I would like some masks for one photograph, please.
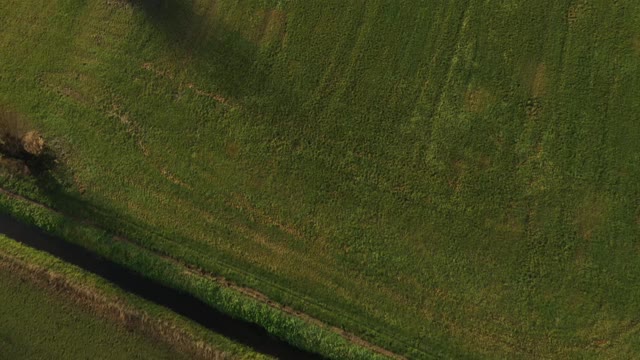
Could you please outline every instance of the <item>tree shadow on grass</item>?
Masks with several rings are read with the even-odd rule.
[[[285,93],[276,89],[277,85],[269,81],[268,69],[258,63],[258,46],[210,15],[216,1],[210,1],[196,10],[190,0],[127,0],[132,7],[143,14],[143,21],[149,24],[167,44],[168,51],[175,51],[178,58],[190,62],[188,65],[199,78],[214,79],[208,85],[216,88],[205,90],[209,92],[218,92],[226,98],[239,98],[267,93],[280,96]],[[40,157],[26,160],[32,180],[37,186],[42,200],[56,209],[78,218],[89,219],[98,223],[104,218],[115,224],[121,224],[122,215],[113,210],[100,208],[74,190],[70,171],[57,161],[54,152],[49,152]],[[146,231],[155,230],[134,219],[127,219],[126,223],[138,228],[144,227]],[[260,109],[250,110],[252,115],[259,116]],[[117,230],[123,228],[115,225],[110,229]]]
[[[174,0],[130,0],[131,4],[137,9],[143,12],[146,20],[166,41],[170,49],[175,52],[177,56],[183,58],[188,66],[192,67],[201,78],[215,79],[214,85],[223,96],[237,98],[247,95],[254,95],[256,91],[261,91],[267,79],[267,73],[257,65],[258,46],[244,38],[236,31],[232,30],[222,22],[207,14],[213,13],[212,9],[215,5],[215,0],[207,4],[208,8],[201,8],[197,13],[190,1]]]
[[[202,81],[212,80],[208,85],[212,86],[211,92],[216,92],[224,98],[248,104],[242,108],[253,124],[267,124],[266,128],[274,131],[276,136],[282,132],[287,131],[298,133],[314,125],[316,120],[310,118],[307,110],[303,105],[309,101],[307,95],[296,92],[286,79],[271,77],[271,69],[275,61],[273,54],[282,43],[282,39],[264,47],[260,46],[244,37],[215,16],[215,0],[202,3],[196,8],[191,0],[130,0],[133,6],[144,14],[144,19],[156,29],[166,41],[170,48],[178,53],[181,58],[188,59],[188,64]]]

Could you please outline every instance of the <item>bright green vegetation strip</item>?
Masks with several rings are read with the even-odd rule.
[[[509,358],[636,358],[640,352],[637,317],[640,312],[640,262],[636,261],[640,245],[640,125],[640,7],[635,0],[550,0],[352,1],[165,0],[132,7],[123,1],[71,0],[4,0],[0,7],[0,103],[23,114],[57,146],[74,177],[58,187],[8,179],[3,183],[69,214],[90,219],[149,248],[260,290],[268,296],[395,351],[420,359],[432,354],[448,357]],[[106,236],[100,240],[80,240],[156,277],[157,267],[114,249]]]
[[[4,236],[0,237],[0,358],[5,359],[187,359],[203,357],[225,359],[269,359],[219,335],[211,333],[167,310],[124,292],[100,278],[61,261],[47,254],[24,246]]]
[[[69,303],[18,278],[14,274],[0,270],[0,343],[0,357],[4,359],[130,359],[175,359],[184,358],[153,342],[135,333],[131,333],[104,320],[100,320],[91,314],[81,310]]]

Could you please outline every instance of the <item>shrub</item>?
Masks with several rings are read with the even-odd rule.
[[[44,154],[46,146],[45,141],[41,135],[36,131],[32,130],[28,130],[28,125],[17,113],[0,108],[0,154],[2,157],[0,164],[13,173],[28,174],[29,170],[27,167],[31,160],[37,159]]]

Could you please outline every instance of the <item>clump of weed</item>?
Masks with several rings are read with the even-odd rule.
[[[530,119],[534,119],[539,117],[539,116],[542,111],[542,105],[540,99],[535,97],[527,100],[525,107],[527,115]]]
[[[19,174],[26,175],[32,173],[33,164],[42,164],[42,158],[47,157],[47,147],[44,139],[39,132],[29,129],[28,123],[23,120],[17,113],[0,108],[0,165],[13,174]]]
[[[567,12],[567,20],[570,25],[574,24],[581,16],[585,15],[586,12],[590,10],[587,2],[583,0],[574,2],[568,9]]]
[[[22,146],[24,150],[31,155],[38,156],[42,155],[45,149],[45,142],[42,136],[36,131],[33,130],[26,133],[21,139]]]

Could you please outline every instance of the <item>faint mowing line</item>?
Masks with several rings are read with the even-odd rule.
[[[470,3],[468,0],[464,9],[461,14],[459,22],[460,23],[457,29],[456,34],[455,48],[452,56],[450,59],[448,68],[447,77],[446,81],[438,95],[436,101],[437,107],[434,113],[434,117],[438,115],[440,112],[444,102],[445,96],[444,96],[453,76],[455,66],[458,64],[459,58],[459,53],[461,49],[461,42],[463,33],[467,28],[469,21],[469,13]]]

